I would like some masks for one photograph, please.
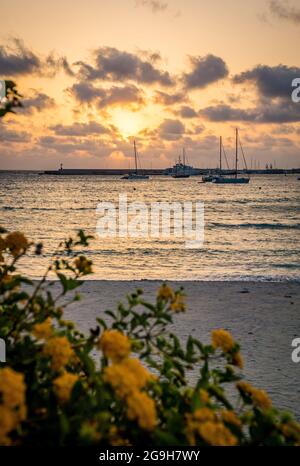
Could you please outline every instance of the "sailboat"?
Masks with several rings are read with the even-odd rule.
[[[149,176],[138,172],[138,156],[137,151],[136,142],[134,139],[134,149],[135,167],[135,172],[124,176],[120,179],[135,180],[145,180],[149,179]]]
[[[217,178],[221,176],[222,170],[222,151],[223,147],[222,140],[222,136],[220,136],[219,153],[219,175],[209,173],[209,174],[202,177],[202,182],[212,182]]]
[[[177,165],[176,163],[176,170],[174,174],[171,176],[174,178],[189,178],[191,174],[186,171],[186,163],[185,148],[183,148],[183,164],[181,164],[181,160],[179,156],[179,161]],[[179,166],[179,171],[178,169]]]
[[[238,176],[238,147],[239,141],[238,128],[236,128],[236,150],[235,171],[235,176],[233,177],[220,176],[215,178],[212,182],[218,184],[248,184],[250,180],[249,177],[242,177]],[[241,147],[245,164],[247,164],[246,163],[242,147]]]

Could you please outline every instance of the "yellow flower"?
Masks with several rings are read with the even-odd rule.
[[[234,425],[235,426],[240,428],[242,425],[241,421],[240,420],[234,412],[235,411],[225,410],[221,410],[220,415],[223,422]]]
[[[174,299],[174,293],[172,289],[167,285],[166,284],[162,284],[158,291],[157,297],[159,300],[163,300],[168,301]]]
[[[190,445],[195,446],[196,444],[196,433],[207,443],[211,445],[221,445],[225,446],[230,445],[236,445],[237,440],[218,418],[216,413],[212,410],[206,407],[197,410],[192,414],[186,414],[187,422],[185,432]],[[229,417],[232,422],[234,417]]]
[[[181,312],[185,312],[186,309],[185,298],[182,294],[176,294],[172,301],[171,300],[170,309],[173,311],[177,313]]]
[[[300,424],[293,420],[292,420],[288,422],[287,423],[280,426],[282,432],[286,438],[294,439],[296,442],[300,442]]]
[[[143,388],[154,376],[143,367],[139,360],[135,359],[126,359],[121,362],[113,364],[105,368],[104,375],[104,380],[111,385],[114,390],[119,397],[125,399],[132,391]]]
[[[251,393],[254,388],[251,384],[245,381],[239,381],[237,384],[237,388],[241,391],[248,394],[252,394]]]
[[[34,336],[38,339],[47,339],[51,337],[53,333],[52,321],[50,317],[43,322],[39,324],[35,324],[32,332]]]
[[[271,407],[272,406],[272,402],[265,391],[256,389],[256,390],[253,391],[252,394],[253,403],[257,406],[262,409],[267,409]]]
[[[193,418],[194,416],[195,421],[201,422],[212,421],[216,420],[216,416],[214,412],[210,409],[206,407],[196,410],[193,414]]]
[[[74,374],[66,372],[64,372],[61,376],[57,377],[53,382],[54,386],[54,390],[58,398],[61,403],[65,403],[69,401],[74,384],[78,381],[78,376]]]
[[[127,415],[130,420],[136,420],[141,428],[148,431],[152,431],[155,427],[157,421],[155,403],[146,393],[135,390],[131,394],[127,399]]]
[[[7,407],[11,409],[15,410],[16,415],[19,420],[23,420],[26,416],[25,399],[25,394],[26,388],[24,380],[24,375],[15,371],[9,367],[5,367],[4,369],[0,370],[0,393],[2,400],[3,406]]]
[[[25,392],[26,388],[23,374],[18,373],[9,367],[0,370],[0,398],[2,402],[0,405],[0,445],[9,445],[11,442],[7,435],[13,430],[17,428],[20,423],[26,418]]]
[[[188,413],[187,415],[186,413],[186,424],[185,433],[190,446],[195,446],[196,444],[196,438],[195,433],[198,426],[198,424],[194,419],[192,414]]]
[[[209,396],[208,392],[206,390],[202,389],[200,389],[199,393],[200,399],[203,404],[208,404],[210,399]]]
[[[74,262],[75,263],[75,267],[82,273],[85,275],[92,273],[92,261],[88,260],[87,258],[83,256],[80,256],[76,258]]]
[[[9,445],[11,443],[9,437],[8,439],[8,434],[16,427],[15,418],[12,411],[8,407],[2,406],[0,404],[0,444],[1,446],[5,445]]]
[[[234,340],[229,332],[223,329],[218,329],[220,330],[216,330],[212,331],[212,346],[215,348],[221,348],[224,353],[228,352],[232,350],[235,344]]]
[[[136,379],[134,375],[126,371],[125,367],[120,364],[114,364],[105,368],[104,373],[104,380],[112,386],[117,395],[121,398],[125,398],[134,388],[136,383]]]
[[[203,423],[199,425],[198,430],[199,435],[201,436],[204,441],[210,445],[217,446],[233,446],[237,444],[237,440],[235,436],[220,422],[213,422],[209,421]]]
[[[235,353],[234,353],[232,357],[232,360],[233,364],[241,369],[243,369],[244,366],[243,359],[240,352],[239,351]]]
[[[257,389],[247,382],[243,381],[241,381],[237,383],[237,387],[241,392],[245,393],[252,398],[252,400],[253,404],[262,409],[267,409],[271,407],[272,406],[272,402],[265,391],[263,390]]]
[[[8,234],[5,239],[6,246],[10,251],[13,256],[16,257],[20,254],[24,252],[25,252],[29,245],[27,238],[20,232],[16,231],[18,232],[13,232]]]
[[[131,346],[130,340],[127,336],[116,330],[105,330],[99,341],[99,347],[103,352],[104,356],[115,362],[119,361],[125,358],[130,354]]]
[[[74,354],[71,345],[69,341],[64,335],[60,337],[53,337],[46,341],[43,351],[44,355],[51,357],[51,365],[54,370],[58,371],[62,369],[68,363],[70,359]]]
[[[129,358],[122,361],[122,365],[127,371],[135,376],[136,382],[136,387],[139,388],[143,388],[150,381],[155,379],[156,377],[147,370],[141,363],[138,359],[133,358]]]

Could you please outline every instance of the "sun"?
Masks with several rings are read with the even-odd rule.
[[[112,118],[113,122],[120,132],[124,138],[129,138],[135,136],[144,128],[146,124],[144,116],[139,112],[133,112],[129,110],[121,109],[116,109],[113,111]]]

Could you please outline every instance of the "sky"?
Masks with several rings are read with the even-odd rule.
[[[0,169],[57,169],[62,162],[65,168],[128,168],[133,166],[133,138],[136,139],[142,168],[160,168],[172,166],[185,147],[189,163],[197,167],[215,167],[218,163],[218,142],[221,135],[232,167],[234,157],[234,131],[238,126],[248,166],[263,168],[267,163],[277,167],[300,167],[300,104],[292,101],[292,80],[300,76],[299,52],[300,22],[300,0],[294,0],[209,0],[89,0],[85,2],[77,0],[1,0],[0,79],[11,79],[16,82],[23,99],[23,107],[16,115],[8,114],[0,123]]]

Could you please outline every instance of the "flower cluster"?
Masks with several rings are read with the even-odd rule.
[[[66,336],[53,336],[47,340],[43,348],[43,354],[51,359],[51,366],[54,371],[59,371],[63,369],[67,365],[74,353],[72,348],[70,342]]]
[[[212,336],[211,334],[212,342],[212,346],[215,350],[220,349],[223,353],[227,355],[228,360],[235,366],[239,367],[241,370],[243,367],[243,359],[239,350],[239,346],[234,340],[231,334],[227,331],[223,329],[212,330]]]
[[[197,436],[201,440],[210,445],[219,446],[235,446],[238,442],[236,436],[231,432],[230,428],[225,426],[223,421],[230,425],[237,425],[238,418],[236,419],[235,415],[227,412],[224,419],[224,415],[219,417],[213,410],[207,407],[204,407],[197,410],[192,414],[187,414],[187,424],[186,428],[187,436],[191,445],[197,445]],[[235,423],[232,423],[232,418],[234,418]]]
[[[114,330],[106,330],[99,341],[98,346],[102,350],[104,355],[109,359],[115,362],[123,359],[129,355],[131,350],[131,344],[129,339],[125,335],[118,331]]]
[[[48,339],[53,335],[53,331],[52,322],[51,318],[47,318],[44,322],[35,324],[32,332],[34,336],[38,339],[42,340],[44,339]]]
[[[78,381],[78,375],[71,373],[67,372],[63,372],[60,376],[55,379],[53,383],[54,385],[54,390],[58,398],[58,399],[61,403],[65,403],[69,401],[71,393],[75,383]]]
[[[92,261],[88,260],[87,258],[83,256],[80,256],[75,259],[75,266],[78,270],[78,271],[84,275],[88,275],[88,274],[92,273]]]
[[[26,237],[20,232],[13,232],[8,234],[5,238],[1,238],[0,245],[0,253],[8,249],[11,254],[15,258],[22,254],[28,249],[29,245],[29,243]],[[2,257],[1,255],[2,259],[3,261],[3,255]]]
[[[27,411],[25,400],[25,394],[26,388],[23,374],[18,373],[10,368],[8,367],[0,370],[0,445],[6,445],[10,444],[10,440],[8,434],[12,431],[17,428],[20,423],[25,420]]]
[[[169,309],[176,313],[183,312],[185,312],[186,308],[185,297],[181,291],[179,291],[175,293],[174,292],[168,285],[164,284],[158,289],[157,299],[159,302],[161,301],[169,303]]]
[[[105,355],[114,363],[106,367],[104,371],[104,380],[111,385],[117,395],[127,403],[127,415],[129,420],[136,420],[141,428],[150,431],[154,429],[156,422],[156,409],[154,401],[145,392],[141,391],[146,386],[149,381],[154,380],[154,376],[148,372],[144,366],[136,359],[128,357],[130,350],[130,342],[128,338],[120,332],[115,330],[105,331],[100,340],[100,347]]]
[[[262,409],[266,409],[271,408],[272,404],[272,402],[265,391],[254,387],[251,384],[244,381],[241,381],[237,383],[237,387],[241,394],[247,398],[250,398],[255,406]]]
[[[223,329],[218,329],[220,330],[216,330],[212,331],[212,346],[215,348],[221,348],[222,351],[226,353],[232,350],[235,344],[234,340],[229,332]]]
[[[122,361],[108,366],[104,370],[104,380],[109,383],[120,398],[124,399],[134,391],[141,390],[152,380],[154,380],[154,376],[142,365],[138,359],[127,358]]]

